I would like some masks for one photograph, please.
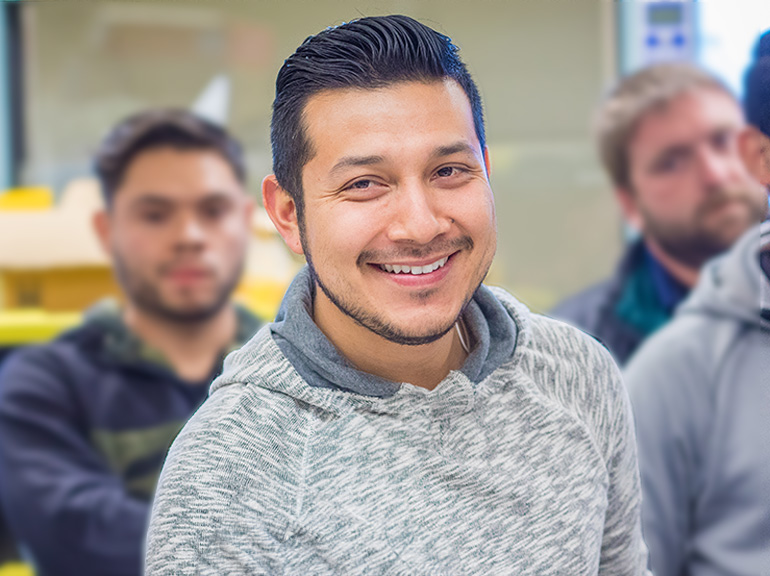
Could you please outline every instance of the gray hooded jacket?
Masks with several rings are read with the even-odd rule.
[[[482,330],[489,330],[487,351],[477,370],[452,371],[433,391],[404,383],[384,385],[338,359],[310,317],[310,278],[306,270],[290,288],[282,322],[298,322],[298,316],[308,315],[298,328],[269,326],[225,361],[225,374],[212,385],[211,395],[178,437],[167,458],[155,501],[147,548],[146,576],[254,574],[315,575],[514,574],[518,576],[640,576],[648,574],[639,518],[640,495],[630,407],[617,369],[604,349],[578,330],[530,312],[502,290],[480,287],[463,319],[477,338],[473,354],[481,350]],[[516,335],[504,358],[489,363],[505,334]],[[274,338],[278,332],[294,341],[294,365]],[[302,325],[308,345],[301,348]]]
[[[679,310],[674,320],[644,345],[625,371],[636,420],[643,491],[643,527],[655,576],[770,575],[770,278],[770,221],[746,234],[729,253],[708,263],[695,290]]]

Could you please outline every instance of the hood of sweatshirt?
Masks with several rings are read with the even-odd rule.
[[[430,398],[433,410],[464,411],[472,405],[478,383],[490,376],[496,369],[514,360],[517,350],[528,342],[530,335],[530,317],[527,308],[501,289],[480,286],[463,313],[463,319],[475,343],[462,369],[453,371],[432,391],[406,383],[391,382],[356,369],[332,345],[311,319],[312,281],[306,268],[297,277],[287,293],[277,321],[265,327],[243,347],[226,358],[223,373],[212,385],[211,393],[222,387],[234,384],[254,384],[269,391],[287,395],[297,400],[331,412],[348,411],[354,406],[375,412],[394,413],[415,406],[427,406],[423,400]]]
[[[274,323],[270,325],[270,330],[277,345],[308,384],[314,387],[337,389],[370,396],[383,397],[393,396],[401,385],[358,370],[343,357],[325,336],[313,321],[312,312],[315,287],[309,268],[305,267],[297,276],[288,290]],[[516,327],[511,317],[498,299],[494,297],[488,288],[480,285],[463,312],[463,319],[473,341],[473,347],[461,370],[471,381],[480,382],[512,354],[516,337]]]
[[[711,316],[717,318],[727,318],[758,326],[765,330],[770,330],[770,221],[748,231],[729,251],[706,264],[701,273],[699,281],[692,293],[677,311],[677,315],[696,314]]]

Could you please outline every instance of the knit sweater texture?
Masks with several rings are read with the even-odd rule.
[[[515,324],[516,344],[509,357],[477,384],[461,371],[453,371],[432,391],[403,382],[392,396],[381,397],[309,385],[286,358],[267,327],[225,361],[225,372],[213,383],[211,395],[178,437],[168,455],[155,500],[147,545],[146,575],[225,574],[396,574],[645,575],[647,558],[640,531],[640,491],[629,403],[614,362],[600,345],[574,328],[541,316],[535,316],[501,289],[480,288],[500,301]]]

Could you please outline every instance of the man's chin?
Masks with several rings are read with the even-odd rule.
[[[162,320],[178,324],[197,324],[208,321],[215,316],[227,305],[227,301],[223,302],[177,305],[166,303],[137,303],[138,306],[146,313]]]
[[[367,326],[371,331],[391,342],[402,345],[411,346],[419,346],[429,344],[438,340],[450,331],[454,325],[454,321],[447,327],[435,330],[421,332],[417,334],[398,330],[392,326],[379,326],[377,330]]]

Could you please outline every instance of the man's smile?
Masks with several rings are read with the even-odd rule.
[[[425,265],[392,264],[380,264],[379,267],[383,270],[391,273],[400,274],[409,274],[416,275],[427,274],[436,270],[444,266],[448,260],[449,256],[447,256]]]

